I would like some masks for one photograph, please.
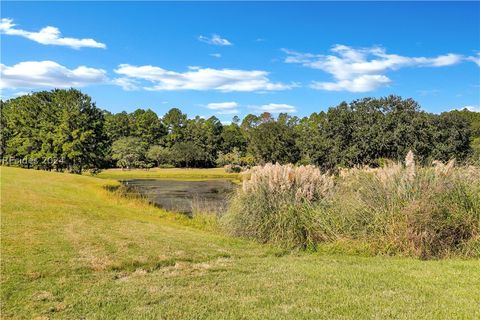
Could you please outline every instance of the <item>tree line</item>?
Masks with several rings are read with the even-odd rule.
[[[112,113],[98,108],[89,96],[75,89],[57,89],[50,91],[37,92],[0,102],[1,112],[1,137],[0,150],[4,164],[8,164],[40,169],[76,172],[113,167],[132,168],[148,168],[153,166],[202,167],[228,166],[233,169],[270,162],[276,163],[313,164],[327,170],[358,165],[380,166],[385,159],[401,160],[411,148],[420,161],[445,160],[455,158],[460,161],[478,158],[480,151],[480,113],[463,110],[436,114],[424,112],[416,101],[395,96],[380,98],[367,98],[342,103],[325,111],[317,112],[302,118],[281,113],[276,117],[266,112],[259,115],[250,114],[241,119],[235,116],[230,124],[223,124],[215,115],[206,119],[198,116],[190,118],[178,108],[172,108],[161,117],[149,109],[138,109],[133,112]]]

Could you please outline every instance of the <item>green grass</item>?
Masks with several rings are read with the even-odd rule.
[[[299,318],[322,319],[478,319],[480,315],[480,260],[449,260],[430,261],[396,257],[368,257],[324,252],[285,254],[278,249],[232,238],[186,226],[185,220],[135,201],[116,197],[104,190],[103,186],[116,181],[75,175],[1,167],[1,282],[2,318],[127,319],[286,319]]]
[[[113,179],[169,179],[192,180],[221,179],[230,179],[234,180],[239,178],[238,173],[226,173],[223,168],[199,169],[171,168],[153,168],[148,170],[135,169],[131,170],[111,169],[104,170],[96,176],[100,178]]]

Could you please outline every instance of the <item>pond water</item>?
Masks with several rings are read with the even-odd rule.
[[[156,205],[167,210],[190,214],[195,210],[213,212],[220,214],[224,212],[227,208],[229,195],[234,191],[235,185],[229,180],[210,180],[198,181],[166,180],[134,179],[132,180],[125,180],[121,182],[128,187],[134,192],[138,192]]]

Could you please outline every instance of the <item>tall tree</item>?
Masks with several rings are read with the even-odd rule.
[[[131,168],[141,167],[145,166],[146,149],[140,138],[134,137],[126,137],[118,140],[113,143],[112,148],[112,158],[117,161],[117,166],[128,169]]]
[[[176,143],[183,140],[183,132],[185,128],[187,121],[187,115],[182,113],[178,108],[172,108],[163,116],[162,121],[165,126],[167,131],[167,135],[164,142],[167,147],[170,147]]]
[[[114,141],[124,137],[127,137],[131,135],[131,131],[130,118],[127,112],[124,111],[119,113],[113,114],[109,112],[105,112],[105,131],[108,137],[112,141]]]
[[[261,117],[264,121],[255,127],[250,129],[249,140],[249,150],[259,162],[288,163],[296,163],[299,159],[299,151],[296,144],[296,134],[293,126],[287,121],[276,121],[270,117]]]
[[[141,109],[137,109],[131,114],[130,119],[131,136],[140,138],[142,142],[147,146],[149,145],[158,144],[163,136],[166,134],[166,129],[159,118],[155,112],[149,109],[145,110]]]
[[[39,92],[9,100],[5,104],[2,111],[9,136],[5,144],[5,154],[18,159],[26,159],[21,165],[46,169],[69,170],[78,174],[85,169],[97,169],[102,167],[108,145],[108,141],[104,132],[104,121],[103,112],[95,106],[90,97],[75,89],[63,90],[48,91]]]
[[[102,167],[108,145],[108,141],[104,131],[104,121],[103,112],[95,106],[90,97],[82,93],[79,90],[71,89],[69,90],[54,90],[53,95],[52,104],[54,108],[60,110],[59,119],[59,123],[55,132],[53,144],[54,150],[59,151],[63,159],[65,167],[71,171],[77,173],[81,173],[83,169],[96,169]]]

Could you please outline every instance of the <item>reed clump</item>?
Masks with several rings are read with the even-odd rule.
[[[224,219],[225,224],[230,232],[235,235],[253,239],[265,243],[273,243],[288,247],[299,247],[306,248],[315,246],[316,216],[315,208],[319,208],[328,202],[334,184],[333,177],[322,172],[314,166],[302,166],[296,167],[292,165],[267,164],[263,166],[257,166],[245,172],[242,187],[233,198],[229,209]]]
[[[425,258],[450,256],[460,253],[478,238],[480,226],[480,171],[478,167],[457,167],[453,160],[446,164],[436,161],[431,166],[421,167],[415,165],[413,154],[409,153],[404,164],[390,164],[382,168],[368,171],[352,170],[341,177],[338,182],[336,198],[332,206],[334,215],[342,215],[341,223],[336,224],[335,234],[340,237],[345,236],[371,243],[379,253],[394,253]]]
[[[232,234],[289,247],[313,248],[319,243],[357,243],[368,246],[373,252],[381,254],[397,254],[424,258],[445,257],[455,255],[480,255],[480,168],[473,166],[457,166],[453,160],[447,163],[434,161],[431,166],[420,166],[415,163],[414,154],[409,152],[404,163],[387,163],[383,168],[356,168],[341,171],[338,176],[333,177],[312,166],[271,165],[253,168],[244,180],[242,189],[238,191],[225,218],[226,225]]]

